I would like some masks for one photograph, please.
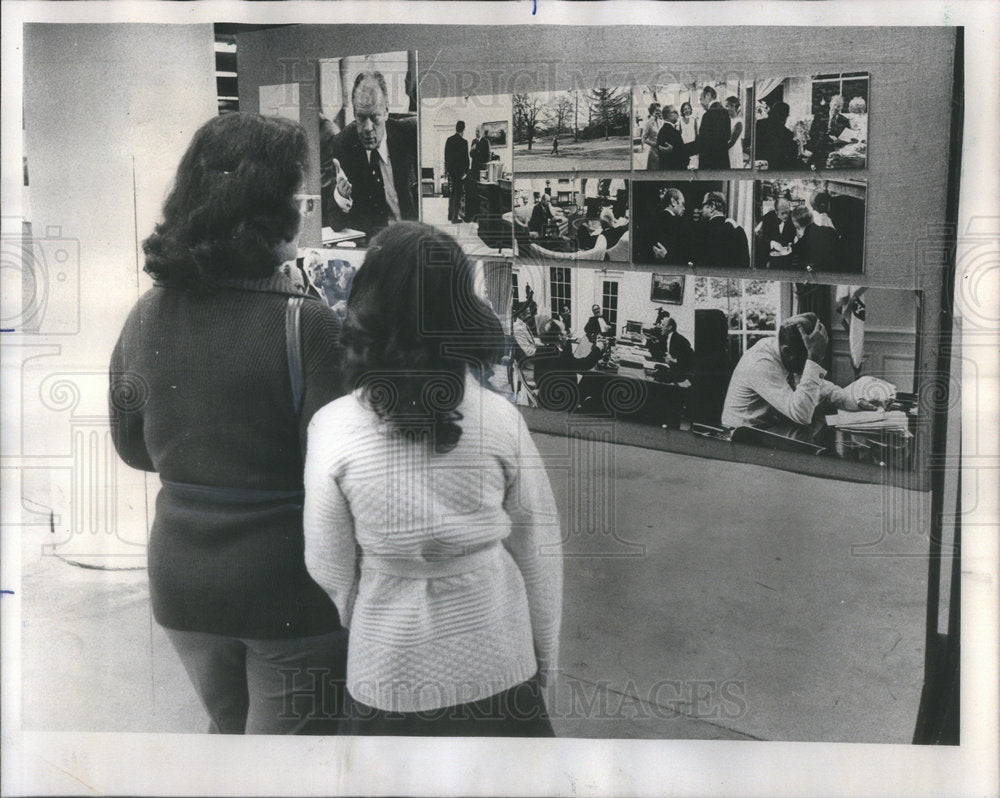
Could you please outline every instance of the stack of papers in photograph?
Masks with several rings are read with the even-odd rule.
[[[839,410],[836,414],[826,416],[826,424],[846,431],[861,432],[890,431],[908,434],[907,414],[900,410],[849,411]]]

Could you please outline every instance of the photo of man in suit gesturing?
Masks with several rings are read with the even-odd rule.
[[[418,218],[417,140],[416,119],[394,119],[389,117],[387,84],[381,72],[359,72],[354,82],[351,97],[355,119],[340,132],[321,141],[323,182],[323,224],[337,230],[352,228],[364,232],[369,238],[392,222],[401,219],[414,220]]]

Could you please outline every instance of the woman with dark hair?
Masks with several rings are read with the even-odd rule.
[[[552,736],[553,732],[540,690],[556,664],[561,611],[562,570],[558,516],[544,466],[517,408],[483,384],[502,352],[503,334],[499,320],[475,292],[467,260],[456,240],[426,225],[400,221],[377,236],[354,282],[344,327],[345,372],[355,390],[317,412],[309,429],[305,513],[306,560],[310,573],[331,596],[351,630],[347,689],[351,699],[345,730],[355,734],[420,735]]]
[[[112,356],[110,382],[111,431],[118,453],[129,466],[159,473],[162,485],[149,540],[148,566],[153,613],[176,649],[211,720],[210,731],[224,733],[334,733],[341,713],[347,637],[332,601],[308,574],[303,555],[302,516],[305,431],[313,412],[341,394],[338,351],[339,323],[323,302],[298,296],[279,265],[295,256],[301,218],[299,192],[308,155],[304,129],[288,120],[235,113],[213,118],[199,129],[182,159],[160,223],[144,244],[147,271],[156,282],[130,313]],[[322,704],[291,700],[305,688],[324,698]]]

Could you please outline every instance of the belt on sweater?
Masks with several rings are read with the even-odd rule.
[[[224,487],[175,482],[161,477],[162,486],[174,496],[181,499],[211,502],[223,504],[256,504],[282,501],[300,503],[304,500],[304,490],[276,490]]]
[[[486,547],[469,553],[432,560],[417,560],[407,557],[363,554],[361,562],[362,570],[374,571],[404,578],[422,579],[453,576],[468,573],[494,563],[501,549],[501,545],[498,540]]]

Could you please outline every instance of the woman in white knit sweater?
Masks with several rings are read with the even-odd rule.
[[[346,373],[356,390],[315,413],[309,428],[305,482],[305,557],[310,574],[331,596],[350,631],[347,686],[353,705],[345,732],[358,734],[548,736],[554,734],[540,690],[556,667],[561,611],[562,570],[560,525],[545,468],[517,408],[485,386],[483,377],[502,350],[502,328],[492,311],[474,292],[468,262],[456,241],[426,225],[401,221],[377,235],[354,281],[342,337]]]

